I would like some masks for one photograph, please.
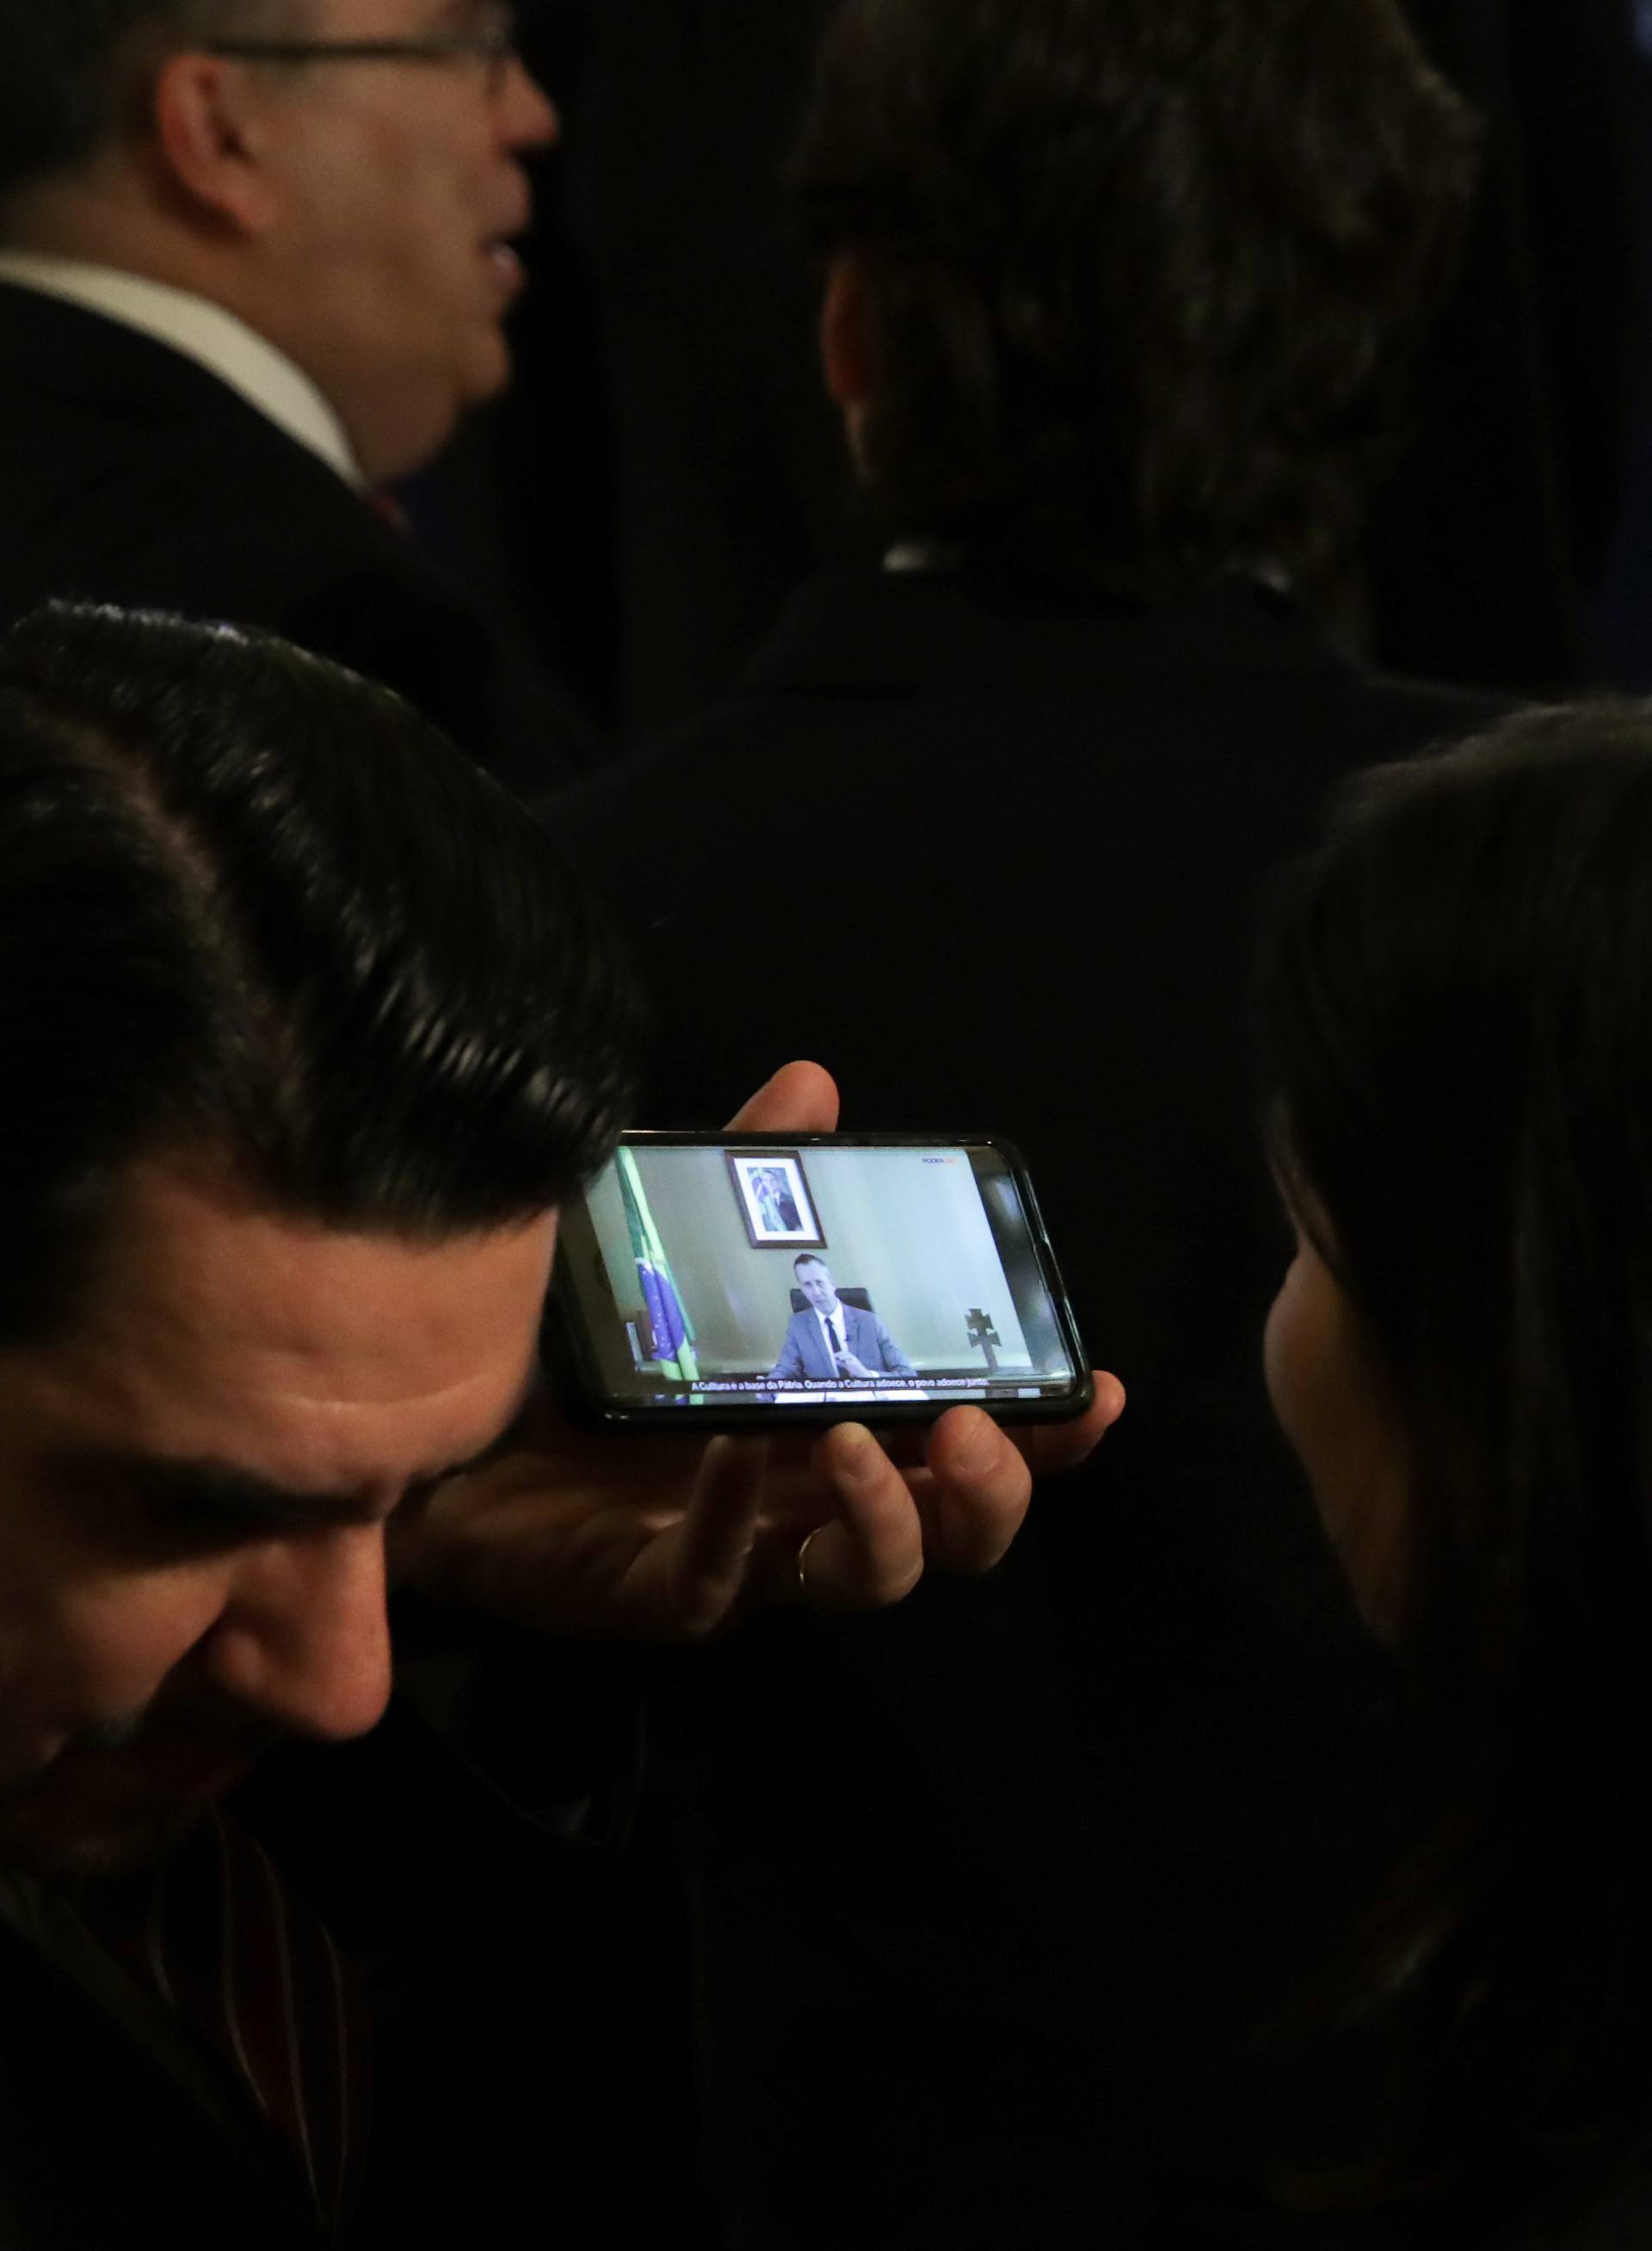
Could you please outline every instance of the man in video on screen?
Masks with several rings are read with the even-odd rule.
[[[785,1172],[773,1167],[752,1174],[752,1189],[768,1229],[777,1234],[802,1232],[802,1222],[795,1202],[787,1185]]]
[[[840,1301],[831,1270],[817,1257],[805,1254],[794,1262],[797,1287],[808,1303],[792,1314],[781,1353],[770,1375],[777,1382],[829,1382],[854,1380],[874,1380],[891,1372],[913,1380],[919,1372],[901,1350],[881,1319],[868,1309]]]

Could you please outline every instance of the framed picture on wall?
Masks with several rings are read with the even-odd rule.
[[[805,1179],[800,1153],[795,1150],[754,1151],[748,1148],[724,1153],[750,1242],[754,1248],[771,1247],[795,1251],[825,1249],[826,1242]]]

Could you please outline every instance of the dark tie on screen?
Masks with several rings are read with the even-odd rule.
[[[834,1368],[838,1358],[845,1352],[845,1347],[840,1334],[835,1318],[828,1317],[826,1326],[830,1342],[831,1353]]]
[[[353,2199],[364,2148],[370,2091],[366,1996],[358,1972],[342,1958],[324,1924],[290,1888],[251,1832],[214,1806],[200,1827],[147,1879],[80,1901],[81,1917],[116,1958],[225,2061],[292,2157],[314,2203],[324,2241],[335,2241]]]

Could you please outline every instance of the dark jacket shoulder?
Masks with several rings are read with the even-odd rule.
[[[438,568],[332,469],[212,372],[167,345],[96,313],[24,287],[0,283],[0,479],[8,500],[0,533],[0,626],[50,598],[103,600],[266,627],[398,689],[501,778],[524,790],[553,786],[590,765],[590,734],[570,701],[457,581]]]

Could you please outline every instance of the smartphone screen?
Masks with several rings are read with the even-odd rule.
[[[1007,1419],[1045,1419],[1081,1412],[1091,1396],[1089,1371],[1024,1167],[1003,1141],[805,1135],[785,1139],[628,1134],[581,1202],[563,1214],[556,1299],[586,1403],[605,1420],[650,1424],[682,1409],[736,1427],[761,1421],[928,1420],[953,1403],[981,1403]]]

